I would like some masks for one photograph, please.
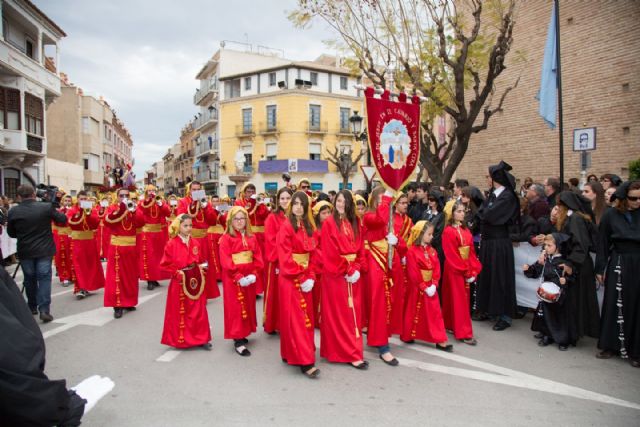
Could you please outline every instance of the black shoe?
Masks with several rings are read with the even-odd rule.
[[[517,311],[514,317],[516,319],[521,319],[525,317],[527,313],[527,311]]]
[[[443,345],[437,344],[436,343],[436,348],[439,350],[446,352],[453,352],[453,346],[450,344]]]
[[[472,320],[477,321],[485,321],[489,319],[489,317],[487,314],[483,313],[476,313],[472,316]]]
[[[76,299],[80,300],[85,298],[86,297],[90,295],[90,293],[85,290],[80,290],[76,295]]]
[[[366,361],[361,361],[361,363],[357,364],[353,364],[357,362],[348,363],[350,364],[349,365],[356,369],[361,370],[367,370],[369,366],[369,363]]]
[[[635,358],[631,358],[630,357],[629,362],[632,367],[639,368],[640,366],[640,360]]]
[[[402,340],[401,338],[401,341],[407,344],[414,344],[415,342],[415,340],[411,339],[413,340]]]
[[[33,315],[37,315],[39,313],[37,308],[32,308],[30,307],[31,314]]]
[[[399,362],[395,357],[388,361],[383,358],[383,355],[379,355],[379,358],[385,363],[391,366],[398,366],[399,364]]]
[[[534,338],[538,339],[542,339],[544,336],[544,334],[540,332],[539,332],[534,335]]]
[[[41,312],[39,317],[42,322],[45,323],[51,322],[54,318],[53,317],[50,313],[45,312]]]
[[[123,314],[123,309],[121,308],[114,308],[114,318],[117,319],[121,318]]]
[[[569,346],[565,344],[559,344],[558,349],[561,351],[567,351]]]
[[[496,331],[502,331],[510,327],[511,325],[505,321],[501,319],[493,326],[493,330]]]
[[[544,336],[539,340],[538,345],[542,347],[545,347],[554,342],[552,338],[548,336]]]
[[[148,281],[147,284],[147,290],[151,291],[154,290],[155,287],[153,282],[152,281]]]
[[[210,351],[212,350],[212,343],[210,342],[208,342],[200,346],[205,350]]]
[[[313,365],[308,365],[310,366],[301,366],[301,371],[304,375],[308,377],[308,378],[315,379],[319,376],[320,372],[320,370]]]
[[[137,309],[136,307],[126,307],[123,309],[129,312],[134,311],[138,310]]]

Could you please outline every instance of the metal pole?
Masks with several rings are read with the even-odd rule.
[[[562,190],[564,183],[564,161],[563,138],[563,115],[562,92],[561,65],[560,40],[560,23],[559,0],[554,0],[555,12],[556,44],[556,54],[557,80],[559,125],[559,175],[561,190]]]

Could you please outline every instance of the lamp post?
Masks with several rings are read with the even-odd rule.
[[[368,136],[366,130],[363,131],[363,117],[359,116],[357,111],[354,110],[353,115],[349,119],[351,126],[352,133],[354,134],[354,138],[362,143],[362,149],[366,149],[367,155],[367,166],[371,166],[371,159],[370,152],[366,144]]]

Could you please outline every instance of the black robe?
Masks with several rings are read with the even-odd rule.
[[[538,234],[538,222],[528,215],[522,215],[520,219],[520,223],[510,226],[510,238],[512,242],[522,242],[531,243],[531,239]]]
[[[560,285],[560,278],[563,274],[563,268],[559,266],[566,263],[566,260],[560,256],[554,256],[551,260],[547,259],[544,265],[537,263],[533,264],[523,273],[530,278],[537,278],[542,275],[543,281],[554,283],[562,288],[562,294],[557,302],[551,303],[540,301],[532,322],[531,330],[543,333],[546,336],[550,337],[559,344],[564,345],[575,344],[577,340],[577,333],[575,319],[572,312],[572,305],[567,301],[571,299],[571,294],[574,290],[573,276],[568,276],[564,278],[568,281],[565,285]]]
[[[16,285],[4,268],[0,268],[0,426],[78,426],[83,413],[85,401],[73,392],[66,389],[66,384],[64,380],[51,381],[44,373],[45,359],[45,344],[40,330]]]
[[[620,266],[621,276],[622,305],[621,309],[624,321],[624,343],[629,356],[633,358],[640,358],[640,209],[629,211],[627,217],[615,209],[608,209],[603,216],[600,223],[600,240],[597,254],[596,271],[599,275],[606,272],[605,285],[605,290],[598,347],[603,350],[619,351],[621,347],[619,337],[620,330],[618,322],[618,291],[615,286],[619,276],[615,271],[617,266]]]
[[[477,213],[477,217],[481,222],[481,240],[479,258],[482,265],[482,270],[478,279],[477,306],[479,311],[494,316],[504,315],[513,318],[515,313],[516,303],[514,257],[512,244],[509,234],[509,226],[516,223],[519,212],[519,203],[514,192],[506,187],[497,198],[493,192],[485,201]]]

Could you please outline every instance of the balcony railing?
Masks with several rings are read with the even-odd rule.
[[[219,175],[217,170],[211,170],[207,169],[202,171],[201,171],[196,174],[196,180],[200,181],[201,182],[216,181],[219,179]]]
[[[239,137],[251,137],[255,136],[255,130],[252,124],[247,124],[249,125],[237,125],[236,128],[236,136]]]
[[[35,152],[42,153],[43,146],[42,139],[29,135],[27,135],[27,150]]]
[[[336,133],[337,135],[346,136],[353,136],[353,133],[349,126],[343,127],[344,126],[340,126],[337,131]]]
[[[207,111],[205,114],[199,115],[194,124],[195,128],[195,129],[199,129],[205,126],[205,125],[214,123],[218,121],[218,114],[217,110],[210,110],[212,111]]]
[[[217,81],[209,81],[207,85],[203,88],[196,89],[194,96],[194,104],[198,105],[204,98],[208,95],[213,93],[214,95],[218,93],[218,85]]]
[[[196,156],[200,156],[206,154],[210,154],[217,153],[219,149],[219,143],[217,139],[212,139],[211,144],[207,138],[206,140],[202,141],[198,144],[196,144],[195,151]]]
[[[307,131],[308,133],[317,134],[324,134],[328,133],[328,122],[307,122]]]
[[[265,123],[261,122],[259,126],[260,131],[259,129],[260,134],[266,135],[269,134],[274,134],[279,132],[279,127],[280,127],[278,122],[274,123]]]

